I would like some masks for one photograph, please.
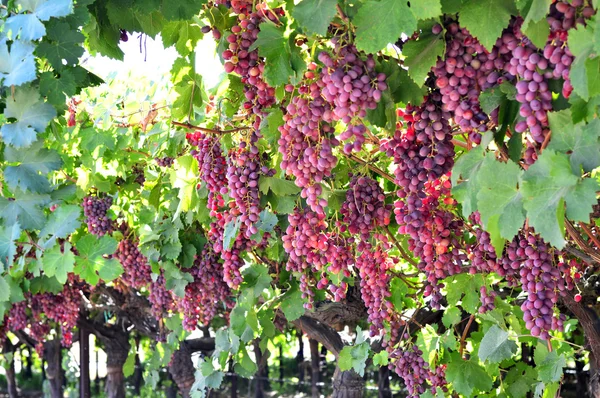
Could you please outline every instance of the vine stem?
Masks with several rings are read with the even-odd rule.
[[[69,181],[74,182],[72,183],[77,183],[77,180],[74,178],[70,176],[63,170],[61,170],[61,171],[66,179]]]
[[[594,244],[598,250],[599,248],[600,250],[600,242],[594,235],[588,225],[582,222],[579,224],[582,229]]]
[[[463,354],[465,342],[466,337],[471,325],[475,318],[474,315],[470,315],[469,320],[463,331],[460,342],[459,351],[461,357],[463,357]]]
[[[395,237],[390,231],[388,226],[386,225],[385,224],[384,228],[387,234],[390,238],[394,244],[396,248],[400,251],[402,257],[413,266],[417,267],[417,263],[407,255],[409,254],[404,250]]]
[[[130,148],[125,148],[125,150],[126,152],[139,154],[147,157],[151,157],[151,155],[149,153],[137,150]]]
[[[361,164],[366,166],[372,171],[391,182],[395,185],[396,183],[393,177],[389,174],[375,166],[360,158],[352,154],[345,154],[345,156],[354,161]]]
[[[451,140],[451,141],[455,146],[459,146],[460,147],[468,150],[470,149],[467,144],[461,141],[454,139]]]
[[[572,238],[583,251],[586,254],[593,258],[596,262],[600,262],[600,254],[590,248],[573,225],[569,220],[565,218],[565,222],[566,230],[567,234]]]
[[[339,15],[342,20],[343,21],[347,23],[348,22],[348,18],[345,14],[341,8],[339,4],[336,4],[336,8]]]
[[[193,125],[189,123],[178,122],[176,121],[171,121],[172,125],[185,128],[192,130],[197,130],[208,133],[221,134],[227,134],[252,129],[252,127],[240,127],[228,130],[210,129]]]

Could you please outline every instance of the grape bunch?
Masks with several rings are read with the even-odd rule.
[[[201,132],[187,134],[187,139],[190,144],[198,148],[191,151],[191,154],[198,160],[200,178],[205,184],[208,191],[208,197],[207,206],[211,213],[210,215],[214,217],[219,209],[225,205],[222,195],[228,194],[228,183],[226,175],[227,169],[227,160],[223,154],[221,144],[218,137],[210,135],[206,135]]]
[[[258,49],[251,49],[258,36],[260,24],[266,21],[275,22],[282,15],[283,10],[279,8],[268,11],[261,9],[249,14],[238,14],[238,23],[231,27],[231,33],[226,39],[229,47],[221,53],[225,61],[224,68],[227,73],[235,73],[239,75],[244,86],[244,91],[246,100],[243,105],[245,109],[257,116],[264,115],[265,110],[275,104],[275,89],[267,84],[264,78],[264,63],[258,54]]]
[[[247,14],[252,10],[253,1],[245,0],[214,0],[214,4],[218,6],[221,5],[231,9],[235,14]]]
[[[327,268],[328,272],[342,277],[349,278],[351,275],[351,267],[355,264],[354,241],[354,237],[346,238],[339,234],[334,234],[330,239],[331,252],[329,258],[330,264]],[[333,297],[333,301],[338,302],[346,298],[346,294],[348,287],[348,283],[342,280],[338,284],[334,284],[333,281],[329,282],[329,290]]]
[[[349,188],[346,193],[346,198],[340,211],[343,216],[343,221],[347,226],[349,232],[353,234],[359,234],[364,238],[368,238],[371,232],[378,227],[389,225],[392,206],[385,204],[385,195],[383,190],[375,180],[366,176],[353,175],[350,184]]]
[[[333,136],[333,129],[327,121],[331,121],[332,115],[330,107],[321,96],[321,90],[322,82],[318,79],[299,88],[299,95],[292,98],[291,102],[287,105],[284,117],[284,125],[279,128],[281,135],[278,141],[279,151],[282,155],[281,168],[289,175],[293,175],[297,186],[302,188],[301,195],[307,202],[312,210],[320,214],[324,214],[324,209],[327,205],[327,201],[319,197],[322,192],[321,181],[326,177],[331,176],[331,171],[337,164],[337,159],[331,150],[339,144],[338,140]]]
[[[371,336],[375,336],[380,335],[385,332],[385,322],[389,322],[392,318],[394,312],[393,303],[387,299],[391,296],[390,287],[391,276],[388,271],[394,267],[394,263],[398,260],[388,256],[389,246],[385,235],[373,234],[373,238],[379,242],[376,246],[366,247],[356,259],[356,267],[359,271],[360,281],[361,296],[367,310]]]
[[[157,157],[154,159],[156,163],[159,167],[163,167],[168,168],[172,166],[174,162],[175,159],[171,157],[165,156],[166,157],[159,158]]]
[[[219,261],[219,257],[210,246],[205,246],[200,256],[197,256],[192,267],[188,271],[192,276],[194,280],[186,286],[184,297],[179,300],[179,304],[180,310],[183,314],[183,325],[185,330],[194,331],[199,323],[206,325],[216,316],[219,308],[230,309],[234,306],[230,298],[231,292],[230,288],[223,279],[223,266]]]
[[[22,330],[26,328],[28,324],[28,315],[27,317],[28,301],[22,301],[17,303],[13,304],[9,312],[8,317],[5,323],[8,329],[14,332]]]
[[[166,285],[166,281],[164,276],[164,272],[161,271],[161,274],[155,279],[157,280],[150,282],[148,300],[151,305],[151,311],[154,317],[158,320],[162,319],[165,313],[171,311],[174,307],[174,303],[173,296],[170,290],[167,289]]]
[[[349,141],[352,137],[354,142],[348,142],[344,147],[344,152],[360,151],[362,145],[365,141],[366,129],[361,120],[365,118],[368,110],[375,109],[382,96],[382,92],[387,90],[386,75],[375,71],[375,62],[372,55],[368,55],[366,60],[363,60],[355,46],[344,42],[341,38],[336,37],[331,40],[335,45],[333,56],[326,52],[321,52],[317,58],[324,64],[320,76],[323,82],[322,95],[332,106],[333,119],[342,121],[349,127],[338,137],[342,141]]]
[[[139,289],[148,285],[151,281],[151,268],[146,257],[140,252],[136,242],[129,238],[127,238],[120,241],[114,255],[118,260],[124,269],[124,273],[121,277],[126,285],[134,289]]]
[[[113,230],[113,221],[109,218],[107,213],[111,206],[113,199],[109,196],[102,197],[92,196],[86,196],[83,200],[82,205],[88,228],[88,231],[92,234],[98,236],[102,236],[106,234],[110,234]]]
[[[481,91],[494,86],[507,79],[504,69],[505,65],[504,53],[517,44],[516,39],[505,33],[490,53],[464,28],[460,27],[456,22],[451,22],[447,27],[447,41],[445,57],[438,60],[433,70],[436,85],[442,96],[443,110],[451,112],[454,120],[463,132],[467,132],[472,142],[479,143],[481,138],[481,132],[487,131],[491,115],[486,114],[481,108],[479,98]],[[439,34],[442,27],[436,24],[433,28],[435,34]]]
[[[234,200],[240,215],[239,219],[246,226],[245,231],[246,237],[249,238],[258,233],[258,228],[255,226],[259,219],[260,212],[259,179],[261,175],[268,176],[272,176],[275,171],[261,164],[261,157],[256,143],[258,139],[258,134],[252,134],[249,146],[246,142],[241,142],[238,149],[234,149],[230,150],[228,160],[228,167],[226,173],[229,189],[229,196]]]
[[[444,392],[447,392],[445,376],[445,367],[439,366],[433,373],[423,358],[423,353],[416,344],[406,349],[400,348],[393,351],[390,355],[390,369],[394,370],[404,381],[410,398],[415,398],[419,397],[426,392],[428,382],[431,386],[431,394],[436,394],[436,387],[441,387]]]

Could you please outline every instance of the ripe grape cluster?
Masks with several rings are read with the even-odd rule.
[[[229,188],[229,196],[234,200],[240,215],[239,219],[246,227],[244,231],[247,239],[259,232],[256,225],[259,219],[260,212],[259,179],[261,175],[268,176],[272,176],[275,171],[261,164],[261,157],[256,143],[258,139],[258,134],[252,134],[250,138],[250,145],[243,141],[237,149],[233,149],[229,152],[228,165],[226,176]]]
[[[435,395],[437,387],[441,387],[443,392],[447,392],[445,373],[445,366],[438,366],[435,371],[431,371],[428,365],[423,358],[423,353],[416,344],[406,349],[399,348],[393,351],[390,355],[390,363],[389,367],[393,370],[403,379],[407,389],[409,398],[415,398],[419,397],[426,392],[428,383],[430,385],[431,393]]]
[[[223,153],[220,141],[218,137],[211,135],[206,135],[201,132],[190,133],[186,136],[189,143],[198,148],[191,151],[191,154],[198,160],[200,178],[206,185],[208,192],[207,208],[211,211],[211,216],[215,216],[218,210],[225,205],[222,194],[223,195],[228,193],[228,183],[226,175],[227,169],[227,161]]]
[[[235,73],[239,75],[244,86],[246,101],[243,105],[244,109],[250,111],[257,116],[263,115],[265,109],[271,107],[275,102],[275,89],[267,84],[264,78],[264,62],[259,58],[258,49],[251,49],[258,36],[260,24],[265,21],[276,22],[278,17],[282,13],[282,9],[266,11],[262,9],[252,13],[238,15],[239,22],[231,28],[231,33],[226,39],[229,47],[222,54],[225,61],[224,68],[227,73]]]
[[[349,188],[346,193],[346,199],[342,205],[340,212],[343,216],[343,221],[347,226],[348,231],[353,234],[359,234],[363,237],[368,237],[372,231],[378,227],[385,226],[389,224],[392,206],[385,204],[385,195],[383,190],[375,180],[367,176],[354,175],[351,180]]]
[[[162,319],[165,314],[174,308],[174,303],[173,296],[170,290],[167,289],[166,284],[166,280],[164,276],[164,272],[162,272],[156,279],[150,283],[148,300],[151,305],[151,311],[154,317],[158,320]]]
[[[92,196],[86,196],[83,200],[82,205],[89,233],[98,236],[102,236],[106,234],[110,234],[113,230],[113,221],[109,218],[107,213],[112,204],[113,199],[109,196],[102,197]]]
[[[230,299],[231,291],[227,284],[223,279],[223,266],[219,261],[219,257],[210,246],[205,246],[200,256],[197,256],[192,267],[187,271],[193,276],[194,280],[186,286],[184,297],[179,300],[179,304],[180,310],[183,314],[183,325],[185,330],[191,331],[195,330],[199,323],[206,325],[216,316],[219,308],[232,308],[233,303]]]
[[[127,238],[120,241],[116,251],[115,256],[123,267],[124,271],[123,275],[121,277],[125,284],[131,288],[138,289],[148,285],[151,281],[151,268],[146,257],[140,252],[136,242],[129,238]]]
[[[166,157],[159,158],[157,157],[154,159],[156,163],[159,167],[163,167],[168,168],[172,166],[174,162],[175,159],[171,157],[165,156]]]
[[[22,330],[26,328],[28,324],[28,318],[27,314],[28,302],[26,301],[22,301],[13,305],[9,312],[8,317],[5,324],[7,328],[11,331],[18,331]]]
[[[354,142],[348,142],[344,147],[345,153],[350,153],[354,150],[359,152],[365,140],[366,128],[361,120],[367,116],[367,110],[375,109],[382,96],[382,92],[388,88],[386,82],[386,74],[375,72],[375,62],[371,54],[366,60],[362,59],[360,54],[354,45],[345,43],[341,38],[336,37],[331,40],[335,45],[332,56],[326,52],[321,52],[317,58],[325,65],[320,74],[323,84],[322,95],[332,106],[332,115],[335,120],[340,120],[349,126],[340,136],[340,140],[347,141],[354,137]]]
[[[302,189],[301,195],[307,202],[312,210],[320,214],[324,214],[324,209],[327,205],[327,200],[318,197],[322,194],[321,180],[331,175],[331,171],[337,164],[337,159],[331,150],[340,143],[333,136],[333,129],[327,121],[332,119],[330,107],[321,96],[322,81],[313,79],[313,81],[299,87],[299,95],[295,96],[287,106],[284,118],[285,124],[279,128],[281,135],[278,141],[279,150],[282,155],[281,169],[286,170],[286,174],[294,176],[296,185]]]

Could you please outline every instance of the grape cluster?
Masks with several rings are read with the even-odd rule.
[[[256,226],[260,214],[259,179],[261,175],[270,176],[274,175],[274,170],[270,170],[267,166],[261,165],[261,157],[256,142],[258,139],[258,134],[251,134],[251,141],[249,145],[245,142],[241,142],[238,149],[233,149],[229,152],[228,165],[226,176],[229,188],[229,196],[234,200],[240,215],[240,221],[246,226],[245,231],[246,237],[249,238],[259,232]]]
[[[154,159],[156,163],[159,167],[164,167],[168,168],[172,166],[174,162],[175,159],[171,157],[165,156],[166,157],[159,158],[157,157]]]
[[[113,199],[109,196],[104,197],[90,196],[86,196],[83,200],[82,205],[89,233],[98,236],[102,236],[106,234],[110,234],[113,230],[113,221],[108,217],[107,213],[111,206]]]
[[[252,13],[238,15],[239,22],[231,28],[231,33],[226,39],[229,44],[227,49],[222,54],[225,61],[224,68],[227,73],[235,73],[239,75],[243,84],[246,101],[242,107],[255,115],[259,116],[264,114],[264,110],[272,106],[275,102],[275,89],[267,84],[264,78],[264,62],[259,58],[258,49],[251,49],[258,36],[260,24],[265,21],[276,22],[283,9],[278,9],[266,11],[262,9]]]
[[[339,136],[340,140],[347,141],[354,137],[354,142],[348,142],[344,147],[345,153],[350,153],[354,150],[359,152],[365,140],[366,128],[361,121],[367,114],[367,110],[375,109],[382,96],[382,92],[388,88],[386,82],[386,74],[375,72],[375,62],[372,55],[368,55],[366,60],[362,59],[358,51],[354,45],[345,43],[338,36],[331,40],[335,45],[333,56],[326,52],[321,52],[317,58],[325,65],[320,74],[323,84],[322,95],[332,106],[334,120],[342,120],[349,127]]]
[[[424,394],[427,389],[427,383],[431,385],[431,393],[436,395],[436,387],[441,387],[444,392],[447,392],[444,366],[439,366],[433,373],[423,358],[423,352],[419,349],[417,345],[405,349],[399,348],[393,351],[390,355],[390,363],[389,367],[393,370],[403,379],[407,389],[409,398],[416,398]]]
[[[330,273],[348,278],[351,276],[351,268],[355,263],[355,257],[353,245],[354,241],[354,238],[344,238],[342,235],[336,234],[330,238],[331,252],[329,259],[331,263],[327,269],[329,273]],[[329,290],[333,297],[333,301],[338,302],[346,298],[346,294],[348,287],[348,283],[342,280],[337,285],[332,282],[329,283]]]
[[[228,193],[228,183],[226,175],[227,169],[227,160],[223,154],[221,144],[218,137],[210,135],[206,135],[201,132],[187,134],[187,139],[190,144],[199,148],[191,151],[191,154],[198,160],[200,178],[206,185],[208,192],[207,208],[211,211],[211,216],[215,216],[219,208],[225,205],[222,194],[223,195]]]
[[[351,180],[349,188],[346,193],[346,198],[340,211],[343,217],[343,221],[347,226],[348,231],[353,234],[359,234],[363,237],[368,237],[372,231],[378,227],[385,226],[389,224],[392,206],[385,204],[385,195],[383,190],[375,180],[366,176],[353,175]]]
[[[393,305],[388,299],[391,295],[390,288],[391,275],[388,271],[393,268],[394,262],[398,260],[391,258],[386,254],[389,250],[389,246],[385,235],[374,234],[373,236],[378,242],[377,246],[365,248],[356,260],[356,267],[359,271],[360,281],[361,296],[367,310],[370,327],[371,336],[381,335],[385,330],[385,323],[390,321],[394,312]]]
[[[162,319],[165,313],[172,310],[174,306],[173,296],[170,290],[167,289],[166,282],[163,271],[161,273],[156,279],[150,283],[148,300],[151,305],[151,311],[154,317],[158,320]]]
[[[218,5],[222,5],[228,8],[231,8],[235,14],[247,14],[252,10],[253,1],[245,0],[214,0],[214,4],[218,6]]]
[[[549,339],[549,330],[562,330],[564,318],[554,314],[555,305],[560,295],[564,295],[570,286],[565,282],[565,278],[559,267],[553,264],[554,254],[542,238],[530,231],[526,231],[516,236],[506,250],[506,258],[503,262],[503,266],[508,273],[519,279],[520,284],[527,297],[521,306],[523,311],[527,329],[535,336],[545,340]]]
[[[316,80],[311,83],[300,87],[298,96],[293,97],[287,108],[284,117],[285,124],[279,128],[281,135],[278,141],[279,150],[282,155],[281,169],[286,170],[286,174],[294,176],[296,185],[302,189],[301,196],[306,199],[312,210],[320,214],[324,214],[324,209],[327,205],[327,200],[318,197],[322,194],[321,180],[331,175],[331,171],[337,164],[337,159],[333,154],[332,149],[340,143],[332,135],[334,130],[327,121],[331,121],[332,115],[330,107],[320,95],[323,82]]]
[[[9,312],[7,320],[5,324],[8,329],[14,332],[25,329],[28,324],[28,320],[27,311],[28,305],[27,301],[22,301],[13,305]]]
[[[125,284],[131,288],[138,289],[148,285],[151,281],[151,268],[146,257],[140,252],[136,242],[128,238],[119,241],[115,256],[123,267],[124,271],[123,275],[121,277]]]
[[[179,307],[184,316],[183,323],[184,329],[190,331],[194,331],[199,323],[206,325],[215,317],[220,307],[224,309],[233,307],[233,303],[230,299],[231,291],[227,284],[223,279],[223,266],[219,261],[219,257],[210,246],[206,246],[203,250],[200,256],[196,257],[194,264],[188,271],[192,276],[194,280],[186,286],[184,297],[179,300]]]

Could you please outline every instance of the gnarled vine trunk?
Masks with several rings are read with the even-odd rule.
[[[98,336],[104,345],[104,349],[107,356],[107,375],[105,387],[105,393],[107,398],[125,398],[125,379],[123,371],[123,367],[127,359],[131,346],[129,340],[129,333],[119,330],[113,330],[110,336]]]
[[[364,389],[364,379],[352,370],[348,371],[342,371],[336,366],[333,378],[333,391],[332,398],[362,398]]]
[[[59,339],[46,341],[43,346],[43,355],[47,365],[45,373],[50,386],[50,393],[52,398],[63,398],[63,379],[61,343]]]
[[[392,398],[392,393],[390,388],[389,375],[389,368],[386,366],[381,366],[378,371],[378,398]]]
[[[169,367],[169,371],[175,383],[179,389],[183,397],[184,398],[189,398],[191,387],[193,386],[195,379],[195,371],[191,357],[191,350],[185,342],[182,342],[179,349],[174,353]]]
[[[7,364],[7,367],[4,369],[7,382],[7,386],[9,398],[18,398],[18,393],[16,381],[16,376],[14,362],[14,356],[16,353],[13,346],[6,340],[1,354],[9,354],[12,350],[13,356]]]

